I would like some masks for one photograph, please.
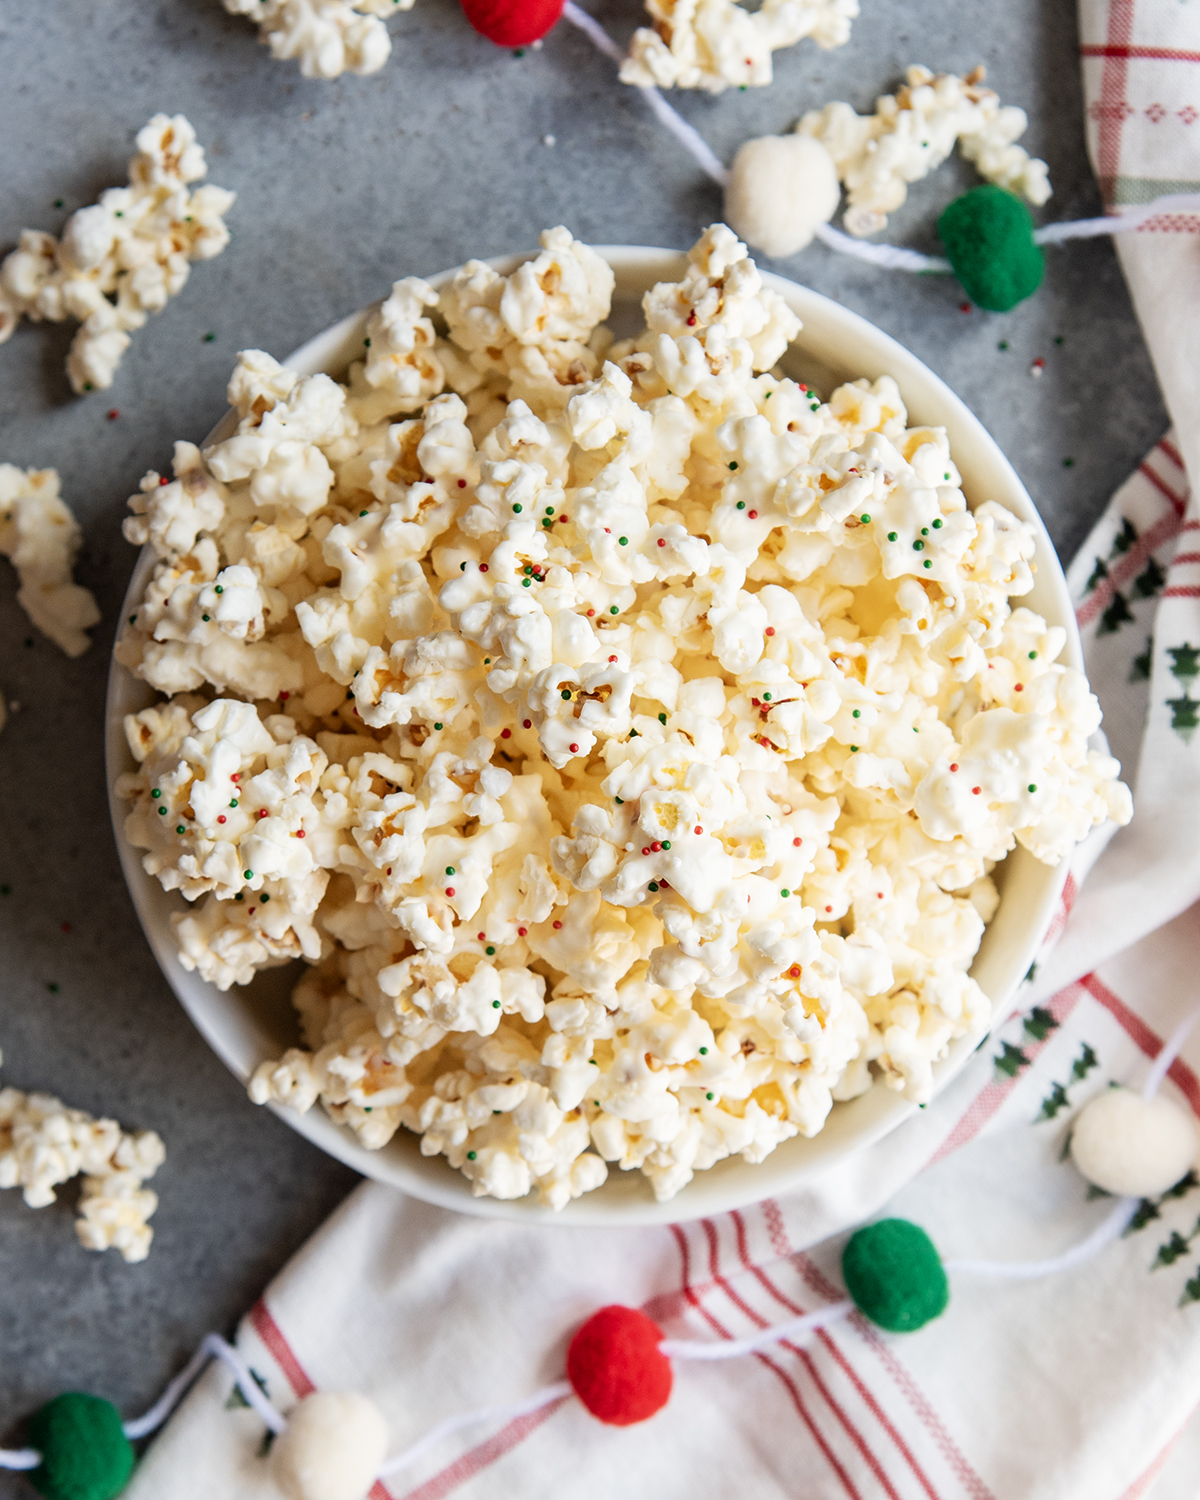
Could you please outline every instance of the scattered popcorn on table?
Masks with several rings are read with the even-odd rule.
[[[72,658],[81,655],[91,644],[85,630],[99,622],[101,615],[91,591],[72,582],[72,566],[81,541],[80,528],[59,494],[59,476],[55,470],[22,470],[10,464],[0,464],[0,553],[11,560],[19,578],[18,601],[33,624]]]
[[[333,79],[347,71],[366,76],[381,69],[392,51],[389,35],[380,17],[411,9],[414,0],[221,0],[228,13],[249,18],[261,28],[260,40],[269,46],[274,57],[283,60],[298,59],[303,77]]]
[[[156,115],[137,135],[138,154],[129,161],[129,186],[105,190],[97,204],[76,211],[67,221],[61,240],[41,231],[22,230],[17,248],[0,264],[0,344],[12,334],[20,317],[58,322],[70,317],[81,321],[65,365],[72,387],[78,394],[108,388],[134,331],[184,287],[192,261],[210,259],[223,251],[230,237],[223,220],[236,195],[212,184],[189,190],[187,185],[206,176],[205,155],[185,117]]]
[[[967,973],[999,898],[990,872],[1018,842],[1053,864],[1097,823],[1131,813],[1116,762],[1087,748],[1100,712],[1081,674],[1057,663],[1065,632],[1008,600],[1031,589],[1035,532],[986,496],[969,512],[943,430],[910,425],[894,380],[856,381],[821,397],[772,371],[800,324],[720,224],[701,236],[681,282],[659,284],[644,297],[645,333],[617,344],[605,329],[614,277],[601,257],[559,228],[509,277],[472,261],[440,290],[406,278],[367,322],[363,353],[344,385],[243,352],[229,386],[238,431],[204,451],[178,443],[173,478],[146,475],[125,535],[154,549],[157,567],[117,649],[121,661],[170,698],[125,721],[136,768],[118,782],[146,871],[196,905],[173,918],[181,961],[223,989],[297,956],[311,966],[294,993],[305,1042],[253,1074],[251,1098],[325,1110],[376,1149],[404,1126],[471,1179],[475,1193],[561,1204],[605,1181],[608,1161],[643,1172],[663,1200],[726,1155],[759,1162],[783,1140],[820,1131],[833,1104],[881,1082],[923,1102],[950,1041],[984,1033],[990,1002]]]
[[[621,81],[638,86],[697,88],[717,94],[732,86],[765,86],[772,82],[772,52],[811,37],[823,50],[841,46],[849,39],[851,22],[859,15],[858,0],[766,0],[753,12],[734,0],[646,0],[646,7],[655,22],[654,28],[638,28],[631,39],[630,52],[620,70]]]
[[[0,1088],[0,1188],[21,1187],[26,1205],[37,1209],[56,1201],[55,1188],[83,1173],[76,1231],[83,1248],[94,1250],[117,1249],[128,1263],[146,1259],[154,1233],[147,1222],[157,1209],[157,1196],[143,1186],[166,1158],[163,1143],[154,1131],[126,1134],[114,1120],[96,1119],[82,1111],[68,1108],[53,1096]]]
[[[884,229],[888,215],[904,204],[908,184],[920,180],[943,163],[957,144],[983,178],[1021,195],[1038,207],[1051,197],[1047,165],[1015,144],[1028,125],[1024,110],[1001,106],[996,92],[982,86],[987,73],[982,66],[962,78],[914,65],[906,71],[906,83],[893,95],[880,96],[873,115],[859,116],[849,104],[836,102],[806,114],[795,128],[799,134],[820,140],[830,150],[849,202],[843,221],[848,232],[861,238]]]

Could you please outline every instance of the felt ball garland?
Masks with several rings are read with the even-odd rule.
[[[665,1406],[670,1396],[673,1380],[671,1364],[660,1348],[663,1336],[657,1325],[643,1313],[625,1306],[609,1305],[592,1315],[579,1329],[569,1345],[566,1364],[568,1380],[582,1403],[596,1419],[614,1426],[629,1426],[648,1419]]]
[[[541,39],[562,16],[563,0],[462,0],[463,11],[473,28],[496,45],[507,48],[525,47]]]
[[[29,1437],[40,1453],[40,1463],[28,1475],[36,1488],[47,1500],[116,1500],[133,1472],[135,1454],[116,1409],[107,1401],[85,1393],[67,1392],[54,1398],[33,1415],[29,1423]]]

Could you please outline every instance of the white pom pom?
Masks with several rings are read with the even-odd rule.
[[[386,1454],[388,1437],[385,1421],[374,1403],[359,1394],[318,1392],[305,1397],[289,1415],[286,1427],[274,1442],[271,1452],[271,1475],[278,1489],[290,1500],[363,1500],[373,1483]]]
[[[809,136],[791,135],[750,140],[740,148],[730,169],[725,194],[725,215],[729,226],[748,244],[774,258],[788,257],[809,244],[818,225],[828,222],[837,208],[841,192],[834,160],[824,144]]]
[[[1200,1139],[1194,1117],[1160,1094],[1148,1100],[1126,1088],[1112,1088],[1094,1099],[1081,1110],[1073,1125],[1070,1150],[1077,1167],[1090,1182],[1114,1194],[1141,1197],[1155,1196],[1178,1182],[1195,1162]]]

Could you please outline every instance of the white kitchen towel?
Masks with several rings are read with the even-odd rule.
[[[841,1295],[838,1258],[847,1227],[882,1209],[919,1220],[946,1255],[1025,1258],[1053,1253],[1085,1235],[1104,1212],[1063,1154],[1074,1111],[1113,1079],[1138,1083],[1181,1014],[1195,1001],[1200,949],[1200,523],[1185,472],[1200,473],[1200,218],[1155,221],[1121,240],[1122,257],[1178,432],[1157,446],[1113,500],[1069,573],[1093,683],[1105,708],[1107,734],[1137,786],[1132,826],[1079,852],[1049,949],[1011,1017],[930,1109],[805,1192],[703,1222],[637,1231],[587,1231],[470,1220],[365,1184],[275,1280],[241,1325],[238,1346],[281,1409],[315,1388],[362,1390],[381,1405],[397,1450],[450,1414],[515,1399],[560,1375],[568,1336],[593,1309],[612,1300],[643,1307],[673,1336],[735,1338]],[[1034,1283],[955,1279],[948,1314],[915,1335],[890,1337],[857,1318],[743,1361],[678,1365],[671,1404],[648,1424],[621,1431],[600,1426],[571,1398],[513,1422],[452,1437],[411,1471],[375,1485],[371,1500],[549,1500],[743,1500],[1134,1500],[1196,1500],[1200,1442],[1187,1418],[1200,1399],[1200,1191],[1194,1177],[1142,1207],[1123,1238],[1078,1270]],[[1109,206],[1200,188],[1200,7],[1192,0],[1081,0],[1090,143]],[[237,1402],[225,1370],[211,1369],[143,1461],[128,1500],[268,1500],[261,1421]],[[1200,1115],[1200,1034],[1170,1070],[1166,1092]]]

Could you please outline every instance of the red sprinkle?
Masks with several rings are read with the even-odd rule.
[[[643,856],[647,856],[650,854],[651,850],[649,846],[645,846],[641,851]]]
[[[480,573],[487,573],[489,569],[487,564],[480,564]]]
[[[669,882],[664,878],[660,878],[659,882],[661,889],[669,889]]]
[[[218,824],[223,824],[227,821],[225,815],[218,815],[217,820]]]
[[[952,763],[949,768],[951,772],[958,772],[959,767],[957,763]]]
[[[569,746],[569,751],[573,754],[577,754],[579,750],[579,747],[577,743],[571,743]]]
[[[748,518],[753,519],[757,519],[758,513],[756,509],[752,509],[747,512]]]
[[[301,829],[296,832],[295,837],[302,839],[306,837],[306,831],[303,829]]]
[[[832,912],[832,905],[827,905],[824,910],[828,913]]]
[[[477,939],[482,942],[486,940],[483,932],[477,933]]]
[[[594,617],[596,612],[594,609],[590,609],[586,612],[588,618]]]
[[[523,722],[523,728],[527,729],[531,728],[531,720],[525,719]]]
[[[61,931],[65,934],[69,934],[71,931],[71,923],[64,921],[61,925]]]
[[[773,637],[776,633],[774,627],[767,627],[765,630],[765,635],[768,637]]]
[[[501,739],[507,739],[511,737],[511,730],[506,727],[501,732]]]
[[[1013,687],[1016,692],[1023,692],[1023,684],[1018,683]]]
[[[563,923],[557,920],[552,923],[554,930],[561,930]]]
[[[758,707],[762,705],[760,705],[760,699],[755,696],[752,700],[752,706]]]
[[[971,304],[968,302],[964,302],[960,304],[960,312],[965,313],[969,313],[971,310]]]
[[[527,928],[522,926],[518,928],[518,935],[523,937],[527,935]]]
[[[169,483],[169,479],[164,476],[159,479],[159,486],[165,486]]]
[[[703,834],[703,828],[697,824],[694,829],[694,833],[697,835]]]
[[[465,488],[468,482],[464,479],[460,478],[457,482],[457,486],[460,488]]]
[[[286,702],[290,697],[290,692],[284,689],[280,694],[280,702]]]
[[[118,419],[120,415],[119,410],[115,408],[108,410],[107,417],[108,421],[114,421]]]
[[[613,663],[617,662],[618,658],[616,655],[610,655],[608,659],[609,663]]]
[[[686,322],[688,327],[695,326],[697,319],[694,311],[688,315]]]
[[[558,517],[559,523],[568,523],[570,518],[567,514],[563,514]]]
[[[981,793],[981,787],[977,786],[972,788],[972,793],[977,795]]]
[[[454,897],[456,893],[454,887],[448,887],[444,890],[447,897]]]
[[[236,783],[240,782],[241,776],[241,772],[237,773],[232,773],[230,778],[232,782]]]
[[[666,544],[665,539],[659,538],[657,541],[657,546],[664,549]]]
[[[798,847],[802,845],[802,840],[799,836],[793,839],[793,847]]]
[[[386,872],[385,872],[387,876],[391,876],[392,872],[392,867],[387,867]]]
[[[884,899],[884,892],[877,892],[877,899]]]
[[[793,966],[789,971],[789,977],[794,979],[800,977],[801,970],[799,966]]]
[[[661,852],[662,846],[660,842],[654,840],[650,847],[653,853]]]
[[[265,809],[260,809],[257,815],[260,820],[268,816],[268,811]]]

